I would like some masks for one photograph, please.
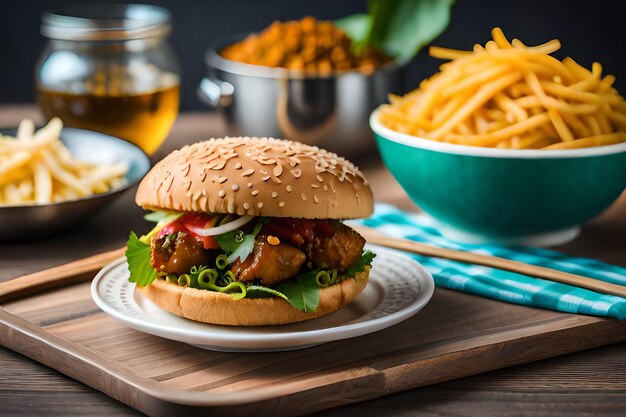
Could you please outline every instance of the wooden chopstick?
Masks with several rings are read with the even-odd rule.
[[[394,238],[386,236],[369,228],[361,226],[353,226],[369,243],[427,256],[452,260],[471,264],[480,265],[513,272],[588,289],[601,293],[624,297],[626,297],[626,287],[586,277],[520,262],[492,256],[437,247],[405,239]]]
[[[118,258],[123,256],[126,248],[122,247],[111,251],[101,253],[52,268],[19,277],[6,282],[0,283],[0,301],[4,302],[10,299],[32,292],[37,292],[69,283],[76,278],[88,273],[96,271]]]

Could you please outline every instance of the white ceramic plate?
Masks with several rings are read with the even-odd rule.
[[[368,334],[388,327],[410,318],[425,306],[434,292],[434,282],[432,277],[420,264],[401,254],[376,247],[377,256],[374,261],[367,287],[354,301],[335,312],[323,317],[289,325],[253,327],[239,327],[212,325],[188,320],[169,313],[152,303],[139,291],[135,291],[135,285],[127,281],[129,276],[125,259],[120,259],[103,268],[92,282],[91,290],[93,299],[102,310],[116,319],[134,329],[211,350],[238,352],[254,352],[292,350]]]

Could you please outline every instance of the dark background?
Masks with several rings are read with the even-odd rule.
[[[616,75],[618,89],[626,92],[626,0],[457,0],[453,9],[451,26],[434,42],[439,45],[464,49],[470,48],[476,42],[485,43],[493,26],[501,26],[509,38],[517,37],[529,44],[541,43],[558,37],[564,45],[558,57],[570,55],[587,67],[594,61],[602,62],[605,72]],[[174,29],[170,40],[180,59],[182,70],[182,110],[201,110],[202,106],[195,96],[195,87],[205,70],[203,57],[206,47],[216,39],[229,34],[261,30],[274,20],[296,19],[310,14],[321,19],[334,19],[366,9],[366,0],[158,0],[151,3],[166,7],[172,12]],[[33,102],[33,73],[38,57],[44,48],[45,40],[39,33],[40,13],[45,10],[69,3],[60,1],[2,0],[0,31],[0,103]],[[415,87],[418,81],[434,72],[440,62],[429,58],[424,50],[413,63],[408,87]],[[94,3],[75,1],[71,3]]]

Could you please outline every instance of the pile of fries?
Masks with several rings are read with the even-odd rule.
[[[60,119],[54,118],[44,127],[37,131],[32,120],[24,120],[20,123],[16,137],[0,136],[0,204],[5,206],[43,204],[79,199],[122,187],[125,183],[124,176],[129,168],[124,163],[108,164],[94,164],[75,159],[59,138],[63,125]]]
[[[554,40],[542,45],[530,47],[515,39],[510,42],[498,27],[492,31],[493,39],[484,46],[476,44],[473,51],[461,51],[435,47],[430,48],[431,57],[453,60],[441,66],[441,71],[421,84],[420,88],[402,97],[390,96],[391,104],[383,107],[380,117],[382,124],[393,130],[423,138],[464,145],[516,149],[567,149],[615,144],[626,141],[626,101],[612,86],[616,77],[602,74],[602,66],[596,62],[589,71],[568,57],[561,61],[550,55],[561,47],[559,41]]]

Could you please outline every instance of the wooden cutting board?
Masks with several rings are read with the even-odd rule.
[[[90,298],[89,282],[95,273],[81,274],[64,280],[45,282],[45,272],[30,280],[9,281],[0,285],[0,344],[53,368],[147,414],[156,416],[221,414],[228,415],[299,415],[381,396],[391,393],[626,340],[626,321],[565,314],[507,304],[455,292],[439,289],[425,310],[405,322],[374,334],[297,351],[274,353],[225,353],[202,350],[189,345],[156,337],[127,328],[101,312]],[[56,283],[65,285],[60,288],[51,288]]]

